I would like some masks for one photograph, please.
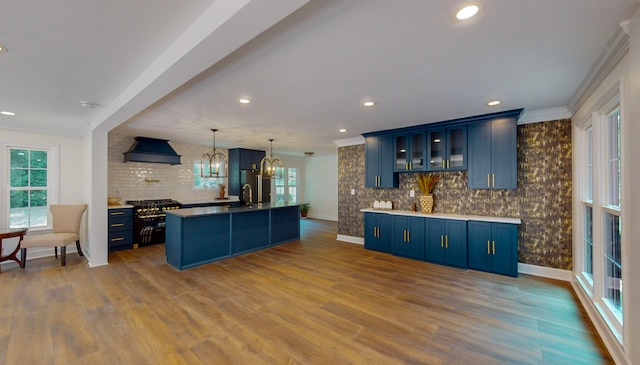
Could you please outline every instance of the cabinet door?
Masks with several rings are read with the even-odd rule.
[[[396,135],[394,138],[394,157],[395,155],[394,164],[394,171],[404,172],[408,170],[408,160],[407,155],[409,148],[409,140],[406,134]]]
[[[365,187],[369,188],[373,188],[377,187],[378,182],[379,170],[380,160],[379,162],[380,148],[380,139],[376,136],[371,137],[365,137]]]
[[[408,256],[412,258],[423,260],[425,259],[425,251],[426,247],[425,236],[425,218],[417,217],[407,217],[407,234],[408,252]]]
[[[460,126],[447,129],[447,157],[446,170],[463,170],[467,169],[467,127],[465,126]]]
[[[392,253],[393,237],[393,221],[392,217],[386,214],[379,214],[378,221],[378,247],[379,251],[388,253]]]
[[[427,147],[428,171],[439,171],[443,170],[445,166],[446,154],[446,137],[444,128],[439,130],[432,130],[427,132]]]
[[[490,189],[491,159],[491,127],[490,122],[475,123],[468,126],[468,152],[467,156],[468,162],[468,187],[475,189]]]
[[[426,153],[426,132],[415,132],[411,134],[410,153],[410,158],[408,159],[410,171],[425,171],[426,169],[425,159]]]
[[[492,236],[492,246],[495,244],[495,249],[492,247],[492,272],[505,275],[513,276],[517,276],[518,249],[517,236],[517,225],[511,224],[493,223],[491,232]]]
[[[500,119],[492,121],[491,126],[491,143],[492,149],[491,153],[492,183],[492,188],[497,189],[517,189],[517,127],[515,119]]]
[[[445,263],[449,265],[466,268],[467,266],[467,222],[458,220],[445,220],[445,229],[446,233],[445,238]]]
[[[427,248],[426,259],[436,263],[445,263],[445,249],[444,245],[445,225],[444,220],[440,219],[430,219],[427,220],[427,227],[426,231],[427,239]]]
[[[393,135],[384,135],[379,137],[379,158],[378,156],[379,164],[378,170],[379,180],[379,187],[384,188],[397,188],[399,184],[398,174],[394,172]]]
[[[379,214],[375,213],[364,212],[364,245],[365,249],[375,250],[379,250],[378,239],[378,218]]]
[[[491,272],[492,255],[491,234],[491,223],[486,222],[468,221],[468,267],[471,269],[489,272]]]

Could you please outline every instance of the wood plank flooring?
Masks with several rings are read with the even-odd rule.
[[[110,254],[110,265],[91,269],[77,254],[69,254],[67,266],[62,268],[52,257],[29,261],[24,269],[12,268],[0,273],[0,364],[409,364],[607,364],[612,362],[568,284],[524,275],[514,278],[444,267],[365,250],[362,246],[336,241],[337,225],[333,222],[308,219],[302,221],[302,240],[270,249],[179,272],[166,264],[163,244]]]

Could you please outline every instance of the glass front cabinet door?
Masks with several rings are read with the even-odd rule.
[[[425,159],[426,147],[426,134],[423,130],[415,132],[397,135],[396,134],[394,142],[395,163],[394,172],[426,171]]]
[[[467,170],[466,154],[467,144],[467,126],[458,126],[454,127],[431,130],[427,132],[428,171]]]

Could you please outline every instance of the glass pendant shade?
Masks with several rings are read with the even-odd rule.
[[[283,165],[281,159],[273,156],[273,139],[269,139],[271,145],[271,149],[269,155],[264,157],[261,161],[260,166],[260,176],[264,179],[278,178],[282,178]]]
[[[212,153],[206,152],[201,156],[201,162],[200,166],[201,172],[201,177],[205,177],[218,178],[227,177],[228,165],[228,159],[225,153],[217,150],[215,144],[215,133],[218,129],[210,129],[213,133],[213,146],[211,152]],[[209,167],[208,168],[208,174],[205,174],[205,166]]]

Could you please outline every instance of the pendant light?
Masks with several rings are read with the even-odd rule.
[[[273,156],[273,139],[269,139],[271,146],[270,154],[262,159],[260,165],[260,176],[264,179],[278,178],[282,178],[283,169],[283,165],[281,159]]]
[[[215,133],[219,130],[215,129],[210,129],[213,133],[213,145],[211,153],[205,152],[201,157],[201,162],[200,166],[201,170],[201,177],[205,177],[218,178],[227,177],[228,165],[228,159],[225,153],[216,150],[215,139]],[[204,165],[208,162],[209,172],[208,176],[205,176],[204,171]],[[224,171],[221,170],[224,165]]]

